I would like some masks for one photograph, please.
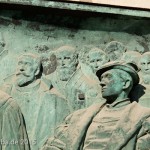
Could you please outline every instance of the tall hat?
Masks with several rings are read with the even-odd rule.
[[[133,80],[133,84],[135,85],[139,83],[139,76],[137,72],[138,72],[138,68],[136,64],[132,63],[127,63],[123,61],[112,61],[114,62],[110,62],[103,65],[96,73],[97,76],[100,80],[101,75],[105,72],[112,69],[118,69],[122,70],[126,72],[131,76]]]

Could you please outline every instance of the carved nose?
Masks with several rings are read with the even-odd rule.
[[[96,70],[99,66],[97,65],[95,65]]]
[[[62,66],[66,66],[65,65],[62,61]]]
[[[65,61],[62,61],[61,66],[64,66],[62,67],[66,66],[64,62]]]
[[[19,70],[22,72],[25,70],[22,68]]]
[[[102,81],[101,80],[100,84],[103,88],[106,84]]]
[[[65,64],[63,60],[61,62],[61,66],[65,66]]]

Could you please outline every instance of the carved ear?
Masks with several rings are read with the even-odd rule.
[[[131,84],[131,81],[130,80],[126,80],[124,83],[124,85],[123,89],[127,89]]]

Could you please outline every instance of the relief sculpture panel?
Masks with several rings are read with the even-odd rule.
[[[123,16],[119,16],[100,14],[75,14],[69,11],[67,16],[62,14],[61,10],[57,12],[51,10],[49,14],[35,10],[32,13],[25,10],[0,10],[0,66],[1,70],[0,77],[0,111],[1,117],[0,124],[1,128],[0,137],[0,150],[150,150],[150,96],[149,92],[150,86],[150,29],[147,25],[150,21],[149,19]]]

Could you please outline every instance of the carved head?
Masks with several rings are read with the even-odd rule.
[[[41,62],[40,58],[36,55],[30,54],[25,54],[21,56],[20,56],[18,60],[17,70],[16,75],[17,79],[16,82],[17,80],[17,85],[21,87],[21,86],[25,86],[33,82],[37,79],[41,72]]]
[[[148,52],[144,53],[141,57],[140,62],[140,66],[142,73],[146,74],[150,74],[150,52]]]
[[[121,62],[123,63],[117,62],[112,62],[104,65],[101,69],[97,71],[97,75],[100,81],[100,85],[102,86],[102,96],[109,101],[112,101],[119,98],[122,99],[127,98],[133,86],[139,82],[139,77],[136,71],[134,70],[136,69],[137,71],[137,68],[135,64],[128,65],[128,64]],[[134,68],[135,66],[135,69]]]
[[[123,54],[126,50],[126,48],[122,43],[115,41],[111,41],[113,42],[108,43],[105,49],[105,51],[108,55],[110,59],[110,61],[113,61],[120,60]]]
[[[74,72],[76,71],[78,63],[78,56],[76,52],[74,47],[68,46],[64,46],[60,47],[58,50],[57,48],[55,55],[56,53],[57,66],[56,71],[59,73],[61,81],[62,80],[67,81]]]
[[[109,59],[106,53],[102,50],[98,48],[94,48],[90,50],[87,56],[87,63],[92,69],[95,74],[96,72],[96,71],[100,69],[102,65],[108,62],[109,60]]]
[[[128,63],[129,61],[129,63],[132,62],[136,64],[137,66],[140,64],[138,64],[141,57],[141,54],[139,52],[135,51],[129,51],[125,52],[122,56],[121,60],[122,60]]]
[[[150,52],[148,52],[144,53],[141,57],[140,62],[140,66],[139,64],[141,71],[143,80],[145,84],[150,84]]]

